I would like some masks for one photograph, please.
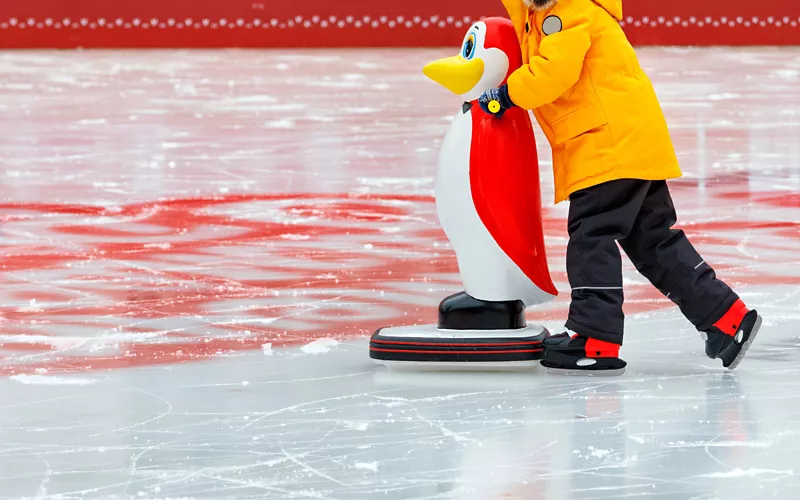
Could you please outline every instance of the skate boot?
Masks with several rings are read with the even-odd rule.
[[[526,328],[525,315],[525,304],[521,301],[489,302],[472,297],[465,292],[461,292],[444,299],[439,306],[439,313],[438,328],[445,330],[513,330]]]
[[[577,335],[571,336],[567,333],[562,333],[543,340],[546,357],[541,363],[547,373],[565,375],[612,376],[623,375],[627,363],[618,357],[619,345],[593,339]]]
[[[738,300],[719,321],[708,330],[700,333],[706,343],[706,355],[712,359],[721,359],[724,367],[733,370],[740,364],[749,348],[757,335],[762,323],[762,319],[755,310],[749,311],[742,301]]]

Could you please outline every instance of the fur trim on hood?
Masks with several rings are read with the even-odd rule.
[[[621,21],[623,17],[622,0],[592,0],[597,4],[603,8],[618,21]],[[559,0],[522,0],[525,6],[530,9],[537,11],[541,11],[548,10],[554,6]]]
[[[558,0],[522,0],[528,8],[535,10],[548,10],[556,4]]]

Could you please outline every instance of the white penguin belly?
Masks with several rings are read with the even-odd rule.
[[[444,140],[440,155],[435,189],[438,218],[455,251],[462,280],[468,294],[481,300],[496,301],[521,300],[528,306],[542,303],[552,299],[552,295],[545,293],[534,284],[499,246],[481,220],[474,205],[470,181],[470,153],[472,130],[471,112],[456,116]]]

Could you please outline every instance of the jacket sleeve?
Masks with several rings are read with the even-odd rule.
[[[540,45],[538,55],[530,58],[529,64],[522,66],[510,76],[507,83],[511,100],[517,105],[525,109],[531,110],[553,102],[576,84],[580,77],[586,55],[591,45],[590,22],[588,17],[578,17],[572,19],[571,23],[564,21],[564,29],[560,32],[544,37]]]

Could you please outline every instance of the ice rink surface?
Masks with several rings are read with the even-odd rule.
[[[657,87],[686,176],[671,184],[683,227],[712,265],[766,321],[742,368],[730,374],[703,355],[701,338],[670,304],[625,262],[628,373],[617,379],[561,378],[541,373],[392,373],[370,363],[365,340],[375,327],[434,322],[438,300],[459,289],[454,257],[437,223],[432,195],[436,156],[448,122],[459,109],[458,99],[423,78],[420,67],[450,51],[184,52],[4,52],[0,61],[0,459],[0,499],[475,499],[797,499],[800,486],[800,49],[646,49],[639,55]],[[529,319],[555,330],[564,322],[569,289],[564,271],[567,205],[553,206],[550,154],[539,135],[549,257],[560,299],[529,311]]]

